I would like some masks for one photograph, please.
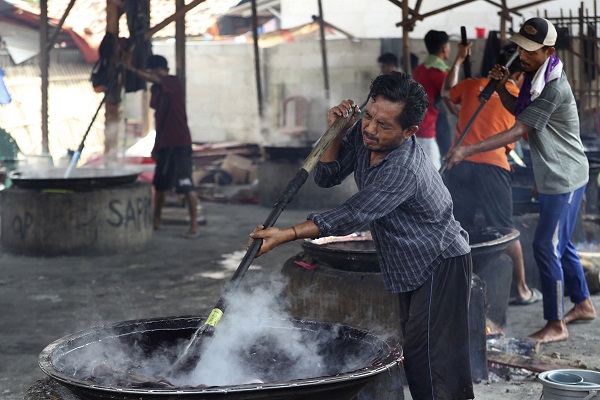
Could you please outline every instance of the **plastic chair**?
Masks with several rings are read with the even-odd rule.
[[[285,98],[282,105],[283,109],[282,121],[281,125],[278,129],[278,132],[283,136],[288,136],[293,139],[302,138],[308,141],[308,129],[307,124],[308,110],[311,102],[306,98],[302,96],[290,96]]]

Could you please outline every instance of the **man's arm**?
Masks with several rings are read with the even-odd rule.
[[[499,148],[504,147],[509,144],[517,141],[526,134],[530,132],[531,128],[519,121],[516,121],[514,125],[509,129],[492,136],[485,140],[471,145],[454,147],[445,158],[449,160],[447,169],[450,169],[457,164],[466,158],[479,153],[493,150]]]
[[[500,98],[503,105],[510,113],[514,115],[514,110],[517,97],[511,94],[505,86],[510,76],[509,70],[505,67],[497,64],[490,72],[488,76],[489,79],[494,79],[500,81],[496,88],[496,92],[497,92]]]
[[[125,68],[130,71],[134,73],[143,79],[150,82],[159,84],[161,83],[161,79],[160,75],[146,71],[138,69],[131,64],[131,53],[125,52],[123,55],[123,60]]]
[[[459,79],[459,73],[460,67],[464,62],[467,56],[470,55],[472,44],[470,43],[466,45],[459,43],[457,49],[457,54],[453,64],[446,77],[442,89],[442,98],[448,98],[450,89],[458,83]]]
[[[258,226],[250,235],[250,245],[254,239],[264,239],[257,257],[270,251],[279,245],[299,239],[312,238],[318,237],[320,232],[318,227],[311,219],[294,226],[286,229],[281,229],[274,227],[264,229],[263,225]]]

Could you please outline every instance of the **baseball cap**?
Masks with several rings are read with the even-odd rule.
[[[519,46],[527,51],[535,51],[545,46],[554,46],[557,38],[557,32],[554,26],[547,19],[536,17],[525,21],[519,32],[511,36],[509,40],[515,43]]]

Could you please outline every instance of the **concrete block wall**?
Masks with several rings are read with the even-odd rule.
[[[257,96],[254,71],[254,56],[251,44],[194,42],[189,40],[186,50],[187,107],[188,121],[194,141],[216,142],[237,140],[250,143],[257,143],[262,141],[260,137]],[[167,57],[173,73],[175,68],[174,53],[174,42],[159,42],[153,44],[153,52]]]
[[[258,109],[253,47],[250,43],[188,41],[186,65],[187,69],[187,111],[193,139],[200,142],[242,141],[247,143],[268,144],[287,142],[276,132],[282,117],[282,101],[286,96],[303,95],[311,101],[307,120],[309,141],[316,140],[326,131],[326,111],[341,100],[349,98],[360,104],[365,101],[370,83],[379,72],[376,60],[381,51],[381,39],[362,39],[358,42],[344,40],[328,40],[326,44],[330,93],[329,100],[325,95],[320,44],[318,40],[306,40],[282,44],[273,47],[260,49],[261,73],[263,92],[263,119],[259,117]],[[172,73],[175,69],[174,52],[174,42],[160,41],[153,43],[154,53],[164,55],[169,61]],[[473,73],[478,73],[485,42],[481,40],[475,43],[473,59]],[[411,39],[411,50],[423,61],[426,53],[422,39]],[[455,42],[451,59],[454,58]]]

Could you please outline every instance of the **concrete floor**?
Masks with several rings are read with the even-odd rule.
[[[154,233],[151,243],[145,251],[131,254],[114,254],[92,257],[67,257],[41,258],[30,256],[16,256],[4,251],[0,252],[0,387],[0,398],[4,400],[20,400],[35,382],[46,377],[37,365],[38,354],[51,342],[66,335],[98,325],[127,320],[180,315],[207,315],[218,299],[225,284],[230,278],[245,250],[249,232],[266,219],[270,209],[256,205],[203,203],[206,225],[201,226],[201,236],[195,239],[184,239],[180,235],[186,227],[179,225],[170,225]],[[600,370],[600,337],[597,322],[572,325],[570,341],[542,346],[541,357],[568,365],[577,363],[584,368]],[[476,399],[539,399],[543,386],[535,380],[535,374],[519,371],[508,381],[492,376],[490,380],[475,385]],[[247,274],[245,281],[272,279],[278,274],[284,262],[302,250],[298,243],[289,243],[256,260]],[[542,327],[542,307],[540,303],[529,306],[509,307],[506,335],[521,337]],[[289,209],[284,211],[276,223],[279,227],[303,221],[310,210]],[[600,310],[600,297],[593,296],[596,307]]]

